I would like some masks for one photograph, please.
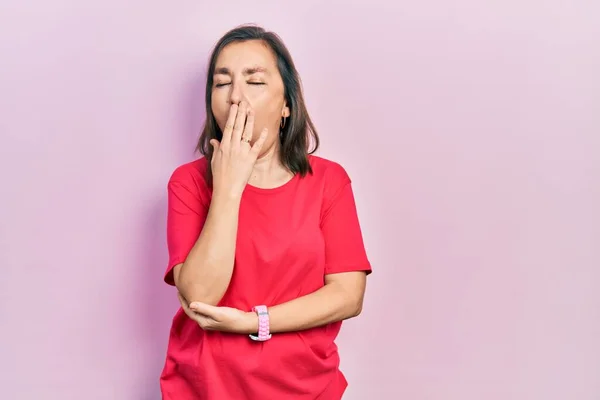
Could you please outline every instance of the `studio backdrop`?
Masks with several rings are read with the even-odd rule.
[[[592,400],[600,398],[600,74],[600,3],[589,1],[520,1],[430,0],[422,2],[372,1],[231,1],[3,0],[0,11],[0,398],[10,400],[159,400],[158,378],[164,362],[170,322],[179,305],[175,290],[161,281],[166,265],[166,183],[174,168],[198,156],[193,152],[204,117],[204,86],[208,53],[217,39],[233,26],[252,21],[278,33],[289,47],[302,78],[308,108],[323,142],[318,154],[341,163],[352,178],[366,246],[374,271],[369,278],[363,314],[345,323],[338,341],[349,386],[345,400]]]

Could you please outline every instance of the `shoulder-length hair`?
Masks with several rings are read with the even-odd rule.
[[[291,172],[303,177],[308,173],[313,173],[307,156],[313,153],[319,148],[319,138],[314,125],[307,111],[303,95],[301,80],[288,49],[278,35],[255,25],[242,25],[229,31],[216,43],[209,60],[205,95],[206,113],[206,119],[196,149],[208,159],[207,181],[212,183],[212,173],[210,167],[213,149],[210,143],[211,139],[222,140],[222,133],[213,114],[211,106],[213,79],[217,59],[220,53],[228,44],[253,40],[259,40],[269,46],[276,56],[278,70],[282,78],[284,86],[284,94],[290,114],[279,134],[281,149],[280,156],[282,164]]]

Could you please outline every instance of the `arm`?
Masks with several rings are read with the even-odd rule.
[[[366,284],[366,273],[362,271],[349,272],[325,275],[325,285],[317,291],[282,304],[269,308],[270,328],[272,333],[295,331],[300,331],[355,317],[361,313]],[[247,334],[255,332],[258,325],[258,316],[254,313],[248,313],[248,325]]]
[[[326,283],[323,287],[312,293],[273,307],[269,308],[270,326],[270,332],[276,333],[305,330],[358,316],[361,312],[366,283],[366,271],[356,271],[352,272],[331,274],[325,276]],[[200,302],[189,303],[180,296],[181,305],[188,316],[198,322],[203,329],[210,330],[215,330],[245,334],[251,334],[256,332],[258,325],[258,317],[256,313],[239,310],[227,307],[218,307]]]
[[[216,195],[211,202],[206,219],[201,233],[184,262],[177,265],[173,268],[174,282],[179,292],[190,301],[200,301],[208,304],[215,305],[220,301],[227,289],[232,275],[234,262],[238,222],[239,207],[241,198],[237,196],[220,196]]]
[[[269,306],[270,328],[272,332],[298,331],[325,325],[357,316],[361,312],[366,283],[366,275],[371,272],[371,267],[366,255],[350,182],[347,178],[341,189],[337,186],[328,197],[329,201],[324,208],[321,227],[325,241],[325,285],[314,292],[282,304]],[[189,305],[188,315],[198,321],[202,328],[240,333],[255,333],[258,325],[258,316],[254,313],[223,307],[215,307],[198,302]],[[182,303],[185,309],[188,306]]]
[[[332,170],[331,180],[326,189],[321,220],[321,229],[325,243],[325,285],[315,292],[269,308],[270,328],[273,333],[308,329],[358,316],[361,313],[366,284],[366,275],[372,271],[365,250],[350,179],[340,166]],[[256,330],[257,323],[253,323],[254,330]],[[254,322],[258,320],[253,316]]]
[[[173,270],[173,282],[182,296],[189,302],[197,301],[212,305],[218,304],[227,290],[233,273],[237,235],[239,211],[242,194],[267,136],[267,131],[263,130],[259,138],[251,146],[250,142],[254,127],[254,112],[248,109],[247,104],[243,103],[238,107],[235,103],[231,107],[221,142],[213,138],[210,142],[214,149],[211,161],[211,170],[213,181],[213,194],[207,211],[205,205],[202,212],[189,213],[193,208],[186,204],[174,191],[176,184],[170,185],[170,193],[169,218],[168,229],[169,243],[176,255]],[[200,196],[195,198],[188,189],[187,193],[188,203],[196,205]],[[191,214],[190,218],[186,218],[186,213]],[[207,189],[205,181],[203,189]]]

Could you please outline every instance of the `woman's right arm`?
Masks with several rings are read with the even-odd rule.
[[[213,193],[207,215],[198,238],[183,263],[176,265],[173,270],[174,282],[178,290],[189,303],[195,301],[216,305],[220,302],[228,287],[233,272],[238,224],[239,209],[242,195],[267,136],[266,128],[254,144],[250,143],[254,128],[254,112],[243,102],[239,106],[234,103],[231,107],[229,116],[223,131],[222,142],[212,139],[213,152],[211,167],[213,182]],[[248,140],[243,142],[242,137]]]
[[[188,302],[199,301],[213,305],[217,305],[227,290],[233,270],[237,233],[239,209],[241,197],[215,194],[212,199],[203,229],[185,261],[175,266],[173,270],[174,281],[178,290]]]

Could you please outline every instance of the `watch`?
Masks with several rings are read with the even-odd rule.
[[[251,334],[249,335],[252,340],[259,341],[265,341],[270,340],[272,336],[270,333],[270,324],[268,310],[265,305],[259,305],[252,308],[252,311],[257,313],[258,317],[258,330],[257,334]]]

